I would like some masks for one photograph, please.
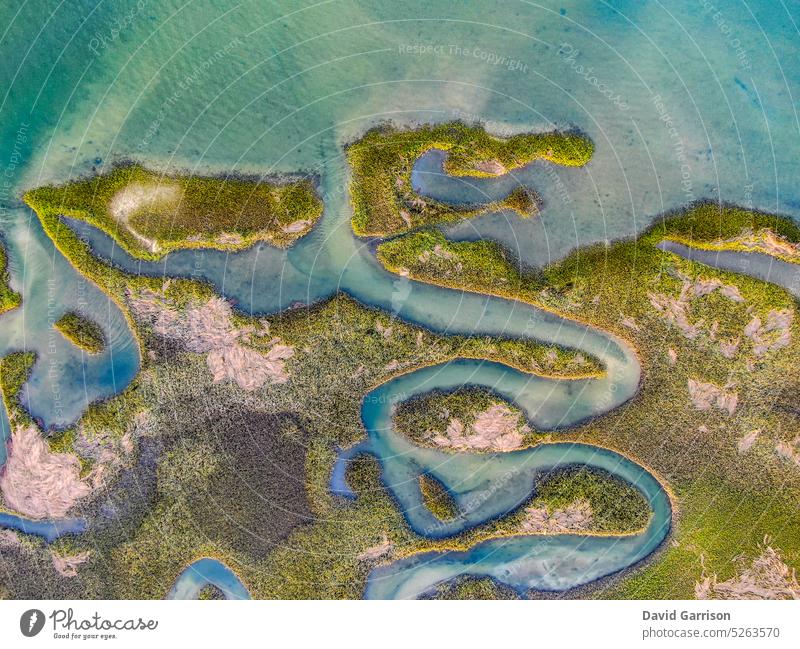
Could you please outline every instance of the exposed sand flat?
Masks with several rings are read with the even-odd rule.
[[[694,406],[699,410],[707,410],[714,406],[722,410],[726,411],[729,415],[733,414],[738,404],[738,393],[734,392],[729,392],[711,383],[705,383],[691,378],[687,381],[690,398]]]
[[[232,321],[232,308],[226,300],[215,297],[202,304],[194,303],[181,312],[161,296],[151,292],[146,292],[137,297],[129,296],[129,301],[134,312],[138,317],[150,322],[158,335],[181,342],[188,351],[207,355],[206,360],[214,382],[231,380],[244,390],[253,391],[268,381],[276,384],[288,382],[289,376],[286,370],[285,361],[294,355],[294,349],[276,339],[272,341],[272,346],[265,354],[242,344],[252,332],[235,328]]]
[[[88,561],[91,555],[91,551],[86,551],[71,555],[61,555],[51,550],[51,556],[55,570],[63,577],[70,578],[76,577],[78,573],[78,567]]]
[[[591,527],[593,519],[591,505],[587,500],[578,500],[563,509],[558,509],[550,512],[544,507],[528,507],[525,511],[525,517],[521,525],[521,530],[527,533],[548,534],[555,534],[585,531]]]
[[[166,205],[173,204],[179,200],[181,195],[180,188],[177,184],[165,182],[166,183],[152,184],[131,183],[116,193],[108,205],[109,212],[116,220],[125,221],[131,216],[141,211],[158,208],[162,208]]]
[[[754,559],[751,565],[743,567],[735,577],[723,582],[718,582],[715,574],[708,576],[703,565],[703,575],[695,586],[696,599],[749,600],[800,599],[800,588],[794,571],[783,560],[781,552],[767,545],[761,555]]]
[[[75,455],[51,452],[47,443],[33,426],[17,427],[12,433],[7,461],[0,474],[0,490],[8,507],[28,517],[35,519],[65,517],[70,508],[92,491],[88,482],[80,478],[80,463]]]
[[[444,434],[438,434],[433,437],[433,442],[440,447],[483,450],[506,451],[517,449],[522,445],[524,436],[530,429],[524,423],[520,414],[513,411],[504,404],[495,404],[478,414],[470,429],[466,430],[464,425],[458,418],[451,418]]]

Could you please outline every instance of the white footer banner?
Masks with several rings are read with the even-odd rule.
[[[195,647],[241,643],[241,648],[274,646],[372,648],[451,646],[499,648],[510,642],[514,647],[585,646],[644,647],[651,646],[718,647],[800,647],[800,602],[636,601],[446,601],[435,602],[263,601],[0,601],[0,647],[88,646],[147,647],[150,642],[156,646]]]

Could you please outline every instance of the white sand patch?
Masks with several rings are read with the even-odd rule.
[[[710,409],[713,406],[725,411],[731,416],[736,409],[738,402],[738,393],[726,391],[727,387],[724,389],[719,387],[712,383],[706,383],[691,378],[687,381],[690,398],[695,408],[702,411]]]
[[[150,323],[156,333],[166,338],[180,341],[188,351],[207,355],[206,361],[215,383],[225,380],[231,380],[244,390],[251,391],[261,387],[267,380],[274,384],[286,383],[289,379],[284,361],[294,356],[294,348],[281,343],[279,339],[273,339],[269,350],[265,354],[242,344],[248,340],[252,330],[241,330],[234,327],[232,320],[232,308],[226,300],[215,296],[203,304],[193,303],[181,312],[158,294],[148,291],[135,298],[129,295],[129,301],[136,316]]]
[[[71,555],[60,555],[51,549],[51,557],[56,571],[63,577],[70,578],[77,576],[79,566],[87,562],[91,555],[90,551],[81,552]]]
[[[0,474],[0,490],[8,507],[28,517],[36,519],[65,517],[70,508],[92,491],[89,482],[80,478],[80,464],[76,455],[51,452],[47,443],[33,426],[17,427],[12,433],[7,460]]]
[[[737,575],[725,582],[718,582],[716,574],[708,576],[704,563],[701,579],[695,585],[695,595],[697,599],[744,600],[763,600],[800,599],[800,589],[795,572],[784,562],[780,551],[766,545],[769,539],[765,539],[765,547],[761,555],[754,559],[750,566],[741,565]],[[744,564],[740,558],[739,563]]]
[[[142,235],[130,226],[129,220],[132,216],[148,210],[162,209],[179,204],[182,194],[178,183],[164,183],[152,184],[132,183],[118,191],[111,199],[108,206],[109,214],[150,250],[154,252],[159,248],[157,242]]]
[[[518,448],[523,444],[524,435],[530,432],[529,428],[524,422],[520,414],[513,411],[507,406],[503,404],[495,404],[478,414],[470,429],[466,429],[463,423],[457,418],[450,419],[444,434],[434,435],[433,441],[438,447],[494,451],[510,451]]]
[[[588,530],[591,526],[593,519],[591,506],[588,501],[582,499],[576,501],[563,509],[559,509],[548,512],[547,508],[530,506],[525,511],[525,517],[521,525],[521,530],[526,533],[539,534],[550,534],[571,533]]]
[[[145,210],[159,208],[175,203],[181,198],[180,187],[176,184],[150,184],[132,183],[115,193],[109,204],[109,212],[116,220],[125,221],[135,214]]]

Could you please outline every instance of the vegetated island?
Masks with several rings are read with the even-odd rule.
[[[17,307],[21,304],[21,296],[10,288],[9,282],[9,278],[7,266],[7,258],[5,249],[0,239],[0,314]]]
[[[0,391],[9,419],[13,424],[16,417],[24,424],[30,423],[31,419],[19,401],[19,395],[25,382],[29,379],[32,368],[36,361],[36,352],[11,352],[0,360]]]
[[[583,166],[591,159],[594,149],[593,141],[578,132],[523,133],[506,138],[493,137],[481,127],[453,122],[439,125],[428,125],[412,130],[401,130],[388,126],[378,127],[347,147],[347,156],[352,168],[351,197],[353,205],[352,227],[356,234],[362,236],[389,236],[427,225],[467,218],[492,210],[511,209],[523,216],[529,216],[538,212],[538,198],[533,191],[522,187],[516,188],[505,200],[474,206],[455,206],[417,195],[411,186],[411,174],[415,161],[428,150],[437,149],[446,150],[445,172],[457,176],[489,177],[500,175],[539,159],[565,166]]]
[[[65,216],[86,221],[107,233],[132,255],[146,259],[157,259],[170,251],[186,248],[211,248],[233,250],[245,248],[261,240],[284,248],[308,232],[322,214],[323,205],[310,179],[263,180],[257,177],[168,175],[154,172],[136,164],[126,164],[113,169],[110,173],[57,186],[45,186],[28,191],[23,199],[44,220]]]
[[[244,416],[241,386],[213,378],[203,354],[177,354],[144,325],[135,324],[152,358],[128,390],[87,410],[74,435],[57,439],[58,451],[82,457],[96,448],[84,441],[99,439],[122,458],[106,475],[103,496],[113,502],[121,525],[97,528],[49,547],[37,539],[8,532],[0,562],[6,590],[15,596],[161,597],[186,564],[201,556],[215,555],[236,566],[254,597],[360,597],[368,567],[425,550],[464,549],[485,538],[519,533],[618,533],[638,529],[650,513],[633,487],[581,469],[538,478],[530,501],[514,513],[444,541],[422,539],[412,533],[380,481],[380,467],[370,455],[355,459],[346,478],[359,497],[344,508],[328,492],[334,452],[363,438],[358,416],[362,395],[377,383],[408,369],[466,355],[498,357],[517,366],[540,363],[542,351],[529,341],[444,337],[375,312],[340,294],[322,304],[261,321],[236,314],[237,326],[255,333],[252,344],[267,349],[276,338],[296,349],[287,383],[268,383],[249,395]],[[443,263],[452,283],[489,293],[510,277],[520,299],[537,299],[550,308],[633,339],[648,377],[630,406],[557,435],[559,439],[612,447],[668,478],[681,506],[672,541],[655,560],[592,593],[612,597],[700,596],[699,584],[716,597],[729,582],[762,583],[751,579],[765,534],[769,534],[776,575],[790,575],[800,556],[796,500],[800,489],[800,438],[796,438],[799,339],[795,301],[782,289],[748,277],[720,271],[659,251],[654,245],[663,239],[712,242],[770,230],[796,247],[800,234],[795,224],[774,216],[706,203],[659,223],[637,238],[583,249],[533,275],[521,274],[499,246],[488,272],[478,276],[467,253],[485,242],[454,244],[432,239],[414,253],[419,278],[435,283],[443,279],[428,266]],[[68,258],[126,305],[131,281],[168,294],[214,297],[207,286],[181,279],[156,287],[156,280],[125,275],[69,248]],[[45,569],[54,548],[66,554],[96,553],[71,580]],[[309,390],[317,396],[315,419],[327,425],[294,424],[296,404],[308,403]],[[478,589],[491,581],[452,584],[455,596],[475,596]],[[56,232],[51,221],[46,231],[62,247],[75,246],[73,232]],[[465,438],[483,410],[464,409]],[[290,468],[278,473],[263,471],[265,447],[275,455],[265,461]],[[730,561],[734,556],[754,565],[743,573]],[[14,371],[3,382],[20,385],[21,371]],[[150,489],[132,496],[131,481]],[[176,400],[193,407],[175,412]],[[218,517],[220,508],[237,516]],[[270,503],[293,503],[276,510]]]
[[[458,507],[445,486],[433,476],[426,474],[422,474],[419,479],[419,483],[423,501],[424,503],[439,520],[448,521],[454,519],[458,514]]]
[[[236,328],[252,328],[253,344],[268,349],[274,337],[295,348],[287,383],[266,382],[260,390],[246,393],[233,381],[214,382],[204,354],[184,354],[142,329],[143,347],[155,355],[128,389],[105,402],[92,405],[76,427],[73,445],[65,435],[52,451],[84,457],[98,440],[122,459],[111,462],[95,509],[84,508],[91,521],[100,520],[99,505],[112,502],[120,524],[89,526],[87,533],[52,544],[7,530],[0,565],[6,590],[14,597],[162,597],[185,566],[201,556],[216,556],[237,570],[255,598],[359,598],[369,567],[421,551],[466,548],[491,536],[526,533],[619,533],[638,529],[650,514],[631,485],[578,468],[537,478],[531,500],[514,513],[448,540],[425,540],[412,533],[381,481],[379,464],[369,455],[353,460],[346,479],[359,497],[344,506],[329,495],[329,480],[336,452],[364,438],[359,418],[362,397],[373,385],[407,369],[466,355],[484,355],[520,366],[543,361],[532,341],[437,336],[339,295],[315,306],[263,320],[236,314]],[[782,289],[745,276],[720,271],[659,251],[654,245],[666,237],[713,241],[767,228],[796,243],[800,232],[791,221],[709,203],[659,223],[638,238],[579,250],[541,271],[537,291],[546,291],[546,303],[588,322],[633,338],[648,376],[632,405],[557,435],[557,439],[608,446],[630,455],[660,475],[668,475],[681,509],[672,541],[654,561],[592,591],[591,596],[622,597],[694,596],[696,584],[719,576],[713,595],[740,574],[733,557],[756,565],[765,533],[783,558],[774,564],[790,573],[800,557],[797,501],[800,485],[799,463],[778,452],[794,442],[797,418],[798,321],[793,321],[787,346],[755,356],[756,343],[742,331],[758,316],[765,326],[771,310],[795,309],[797,303]],[[161,285],[104,267],[85,254],[70,259],[128,305],[124,293],[132,280],[189,303],[216,298],[208,286],[180,279]],[[689,378],[720,385],[726,393],[740,392],[735,417],[715,405],[696,407],[687,384]],[[441,597],[503,596],[491,581],[468,580],[443,585]],[[72,579],[48,568],[53,550],[68,555],[93,554]],[[2,377],[5,397],[16,393],[31,357],[18,356]],[[463,421],[465,437],[480,413],[496,404],[491,395],[450,413]],[[308,403],[309,392],[317,396],[315,417],[300,427],[295,423],[297,404]],[[674,296],[672,319],[653,305],[651,294]],[[742,335],[734,357],[724,356],[722,344]],[[423,396],[431,410],[420,415],[436,414],[440,395]],[[446,428],[450,421],[432,416],[428,426]],[[283,472],[264,472],[265,463],[287,467]],[[727,287],[736,284],[745,302]],[[191,406],[174,410],[175,401]],[[220,509],[236,515],[219,517]]]
[[[635,487],[605,472],[575,466],[544,472],[537,477],[532,497],[524,507],[504,518],[505,531],[514,530],[518,533],[547,534],[575,533],[618,534],[636,533],[646,527],[651,515],[648,503]],[[450,392],[433,392],[410,399],[399,404],[394,412],[393,421],[399,432],[418,444],[452,452],[508,452],[543,442],[543,436],[531,430],[517,406],[482,388],[466,387]],[[444,485],[430,475],[422,475],[419,481],[424,503],[438,519],[451,520],[458,515],[458,508]]]
[[[64,314],[59,320],[55,322],[54,327],[66,338],[78,347],[91,354],[99,354],[105,349],[106,343],[105,335],[100,327],[96,323],[77,313],[71,311]]]

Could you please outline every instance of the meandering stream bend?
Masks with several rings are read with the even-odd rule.
[[[633,484],[644,494],[654,511],[649,527],[640,535],[617,537],[579,536],[515,537],[478,544],[467,552],[423,555],[372,571],[365,594],[369,597],[416,597],[437,583],[459,574],[487,574],[518,589],[566,590],[631,566],[650,554],[667,536],[671,521],[670,500],[655,478],[640,466],[610,451],[580,444],[551,444],[513,453],[448,455],[413,445],[396,434],[391,425],[391,405],[416,394],[471,385],[486,387],[516,403],[537,430],[547,431],[567,427],[611,411],[632,397],[639,386],[640,366],[634,351],[617,337],[522,302],[435,286],[392,275],[380,267],[368,245],[354,237],[349,227],[350,208],[340,194],[322,186],[323,194],[340,198],[327,201],[324,216],[314,230],[287,251],[260,245],[237,254],[210,251],[176,251],[158,262],[143,262],[123,252],[108,235],[84,223],[65,219],[65,223],[89,243],[95,255],[126,272],[157,276],[184,276],[206,280],[247,314],[274,314],[297,302],[310,304],[342,290],[363,303],[443,335],[476,335],[533,340],[575,349],[599,359],[606,371],[600,378],[561,380],[530,375],[499,363],[461,359],[416,371],[385,383],[365,397],[362,416],[369,435],[369,451],[378,457],[383,469],[383,480],[415,532],[433,538],[453,535],[511,511],[530,496],[536,473],[556,467],[582,465],[602,469]],[[417,478],[422,471],[440,479],[463,509],[463,516],[449,524],[440,524],[421,503]]]
[[[235,573],[221,562],[212,558],[202,558],[194,562],[185,568],[178,577],[165,599],[185,600],[198,599],[203,589],[209,586],[219,589],[225,599],[232,599],[241,600],[250,599],[249,593]]]

